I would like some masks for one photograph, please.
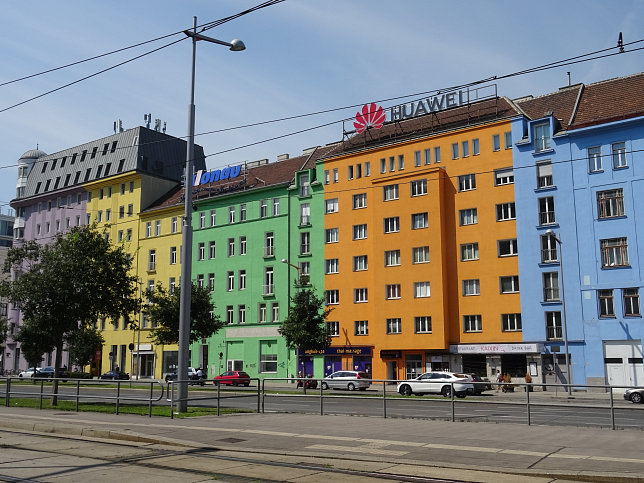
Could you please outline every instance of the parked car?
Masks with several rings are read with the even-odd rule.
[[[441,394],[445,397],[451,397],[452,382],[453,384],[455,396],[462,397],[474,393],[474,387],[468,375],[441,371],[423,373],[414,379],[406,380],[397,385],[397,391],[401,394],[407,396],[414,394]]]
[[[634,403],[644,403],[644,388],[632,388],[626,390],[624,394],[624,399],[629,400]]]
[[[126,373],[121,371],[109,371],[99,376],[99,379],[104,380],[129,380],[130,378],[129,374]]]
[[[202,374],[201,378],[198,374],[198,369],[193,367],[189,367],[186,379],[188,380],[190,384],[199,384],[203,386],[205,383],[205,379]],[[177,372],[173,372],[166,374],[165,379],[166,382],[173,381],[177,380]]]
[[[472,395],[479,395],[486,390],[491,389],[491,387],[488,380],[485,380],[476,374],[467,374],[473,384],[473,390]]]
[[[40,371],[42,369],[39,367],[35,368],[32,368],[24,370],[26,371],[21,371],[18,375],[19,378],[24,379],[33,378],[36,371]]]
[[[48,380],[51,380],[55,378],[63,379],[63,382],[67,382],[66,380],[69,376],[67,369],[63,368],[53,369],[55,368],[51,366],[47,366],[35,372],[33,378],[44,378]]]
[[[213,378],[213,383],[216,385],[222,384],[223,385],[230,385],[237,386],[242,385],[248,387],[250,384],[250,375],[243,371],[227,371]]]
[[[322,379],[321,386],[323,390],[332,389],[346,389],[352,391],[356,389],[365,390],[370,386],[371,380],[368,373],[359,371],[337,371]]]

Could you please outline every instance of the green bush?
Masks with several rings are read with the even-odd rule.
[[[73,379],[92,379],[92,377],[91,373],[83,372],[70,372],[69,377]]]

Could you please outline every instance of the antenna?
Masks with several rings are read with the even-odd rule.
[[[122,121],[123,120],[117,119],[118,120],[114,121],[113,126],[114,133],[116,133],[123,132]]]
[[[155,119],[155,123],[154,130],[158,132],[161,130],[161,119]]]
[[[165,134],[166,132],[166,124],[167,124],[164,120],[162,132]]]
[[[149,129],[152,120],[151,113],[149,114],[144,114],[144,117],[145,127]]]
[[[619,52],[622,53],[624,52],[623,39],[622,32],[619,33],[619,34],[617,46],[619,47]]]
[[[568,80],[568,86],[572,85],[571,84],[571,72],[569,71],[567,72]]]

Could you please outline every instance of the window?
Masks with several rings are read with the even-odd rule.
[[[477,224],[478,220],[477,215],[477,208],[472,208],[468,209],[459,210],[459,221],[461,226]]]
[[[273,200],[272,211],[272,215],[274,216],[278,216],[279,214],[280,201],[279,198],[274,198]]]
[[[381,174],[386,172],[386,160],[385,158],[381,158],[380,161],[380,172]]]
[[[519,293],[519,276],[503,276],[499,278],[500,284],[500,293],[504,294],[511,293]]]
[[[338,337],[340,333],[339,330],[339,321],[327,321],[326,324],[327,330],[330,336],[333,337]]]
[[[366,207],[367,205],[367,197],[366,193],[361,193],[353,195],[352,200],[352,205],[353,209],[361,209]]]
[[[553,236],[549,234],[541,235],[541,263],[553,263],[558,261],[558,256],[556,243],[557,243]]]
[[[364,271],[368,269],[368,259],[367,255],[361,255],[357,256],[353,256],[353,271]]]
[[[432,333],[431,320],[431,316],[415,316],[414,319],[414,327],[415,333]]]
[[[238,289],[241,290],[245,290],[246,288],[246,270],[240,270],[238,276],[238,285],[239,285]]]
[[[154,271],[156,266],[156,250],[152,249],[153,250],[149,250],[148,265],[148,271]]]
[[[339,304],[339,290],[335,289],[336,290],[326,290],[325,293],[325,303],[328,305],[335,305]]]
[[[555,223],[554,197],[545,197],[543,198],[539,198],[538,202],[539,216],[539,221],[540,225],[546,225]]]
[[[426,195],[427,193],[427,179],[422,179],[420,180],[410,181],[410,194],[412,197]]]
[[[310,204],[308,203],[302,203],[300,206],[300,226],[305,226],[310,224],[311,222],[310,209]]]
[[[338,228],[328,228],[330,229],[325,229],[325,243],[337,243],[338,241],[339,232]]]
[[[462,157],[464,158],[469,156],[469,143],[468,141],[464,141],[461,143],[462,153]]]
[[[234,315],[234,308],[232,305],[228,305],[226,308],[226,324],[231,324],[233,323]]]
[[[126,241],[131,241],[132,237],[132,229],[128,228],[126,231]]]
[[[603,290],[598,290],[599,313],[599,317],[615,317],[614,307],[613,290],[611,289],[607,289]]]
[[[169,280],[168,288],[169,294],[173,294],[175,292],[176,286],[176,281],[175,277],[170,277]]]
[[[263,199],[265,200],[260,200],[260,218],[266,218],[267,216],[267,200]]]
[[[419,151],[415,151],[414,154],[414,166],[416,167],[420,167],[421,165],[421,152]]]
[[[364,165],[364,175],[365,177],[369,177],[370,175],[370,162],[365,162]]]
[[[234,289],[235,279],[234,272],[228,270],[227,275],[227,291],[233,291]]]
[[[404,168],[404,156],[403,154],[399,154],[398,157],[398,170],[403,170]]]
[[[333,183],[337,183],[339,179],[339,175],[338,168],[334,168],[332,174],[333,172]]]
[[[508,314],[501,314],[502,324],[502,332],[517,332],[522,331],[521,317],[521,313],[512,313]]]
[[[512,184],[514,183],[514,174],[512,168],[504,168],[495,171],[495,186],[498,186]]]
[[[424,164],[427,165],[431,164],[431,149],[427,148],[428,149],[424,149]]]
[[[300,184],[300,190],[299,195],[302,196],[309,196],[310,194],[310,189],[309,174],[307,173],[302,173],[299,178]]]
[[[118,231],[117,240],[119,243],[123,241],[123,230],[120,230]],[[68,221],[69,223],[69,218]]]
[[[173,265],[177,263],[177,252],[176,247],[170,247],[170,261],[169,263]]]
[[[612,150],[613,168],[615,169],[626,168],[627,166],[626,151],[625,142],[612,143]]]
[[[274,322],[279,322],[279,303],[277,302],[273,302],[275,303],[271,303],[271,321]]]
[[[639,292],[639,288],[622,288],[623,294],[624,316],[640,316]]]
[[[365,224],[362,224],[358,225],[353,225],[353,239],[355,240],[366,239],[367,237],[367,225]]]
[[[476,183],[475,174],[470,174],[466,175],[458,176],[458,192],[473,190],[476,188]]]
[[[123,206],[119,206],[119,218],[124,218],[125,214],[125,207],[122,205]]]
[[[325,212],[326,214],[339,212],[338,211],[338,198],[332,198],[334,199],[329,199],[325,200]]]
[[[210,292],[214,291],[215,283],[215,274],[213,273],[209,273],[208,276],[208,288]]]
[[[197,277],[197,285],[199,288],[203,288],[204,286],[204,275],[202,274],[198,274]]]
[[[465,261],[478,260],[479,258],[479,250],[478,243],[472,243],[468,244],[463,244],[460,246],[461,256],[461,261]]]
[[[384,233],[390,233],[399,232],[399,217],[395,216],[397,217],[392,217],[384,218]]]
[[[515,203],[513,202],[498,204],[496,206],[497,221],[503,221],[512,220],[516,219]]]
[[[258,306],[258,323],[262,323],[266,322],[267,318],[266,319],[267,313],[267,307],[265,303],[260,303]]]
[[[265,233],[264,242],[264,257],[273,257],[274,255],[274,232],[267,232]]]
[[[339,269],[339,262],[337,258],[332,258],[334,259],[326,259],[325,262],[325,274],[333,274],[338,273]]]
[[[454,160],[459,158],[459,147],[458,143],[452,143],[451,147],[452,149],[452,159]]]
[[[199,228],[205,228],[205,223],[206,217],[205,212],[200,212],[199,215]]]
[[[434,146],[434,163],[440,163],[441,161],[441,153],[440,146],[436,146],[435,148]]]
[[[160,220],[156,220],[155,223],[155,236],[160,236],[161,234],[161,222]]]
[[[423,282],[414,282],[414,298],[425,298],[430,297],[430,282],[427,281]]]
[[[469,279],[462,281],[462,290],[463,296],[475,296],[480,295],[480,284],[479,279]]]
[[[368,321],[364,320],[359,320],[361,321],[354,321],[354,334],[357,336],[368,335]]]
[[[238,305],[238,323],[242,324],[246,322],[246,309],[245,305]]]
[[[235,208],[234,206],[230,206],[228,210],[229,215],[228,219],[228,223],[230,224],[235,223]]]
[[[239,255],[242,256],[247,254],[247,240],[246,236],[240,236],[239,241]],[[214,242],[212,242],[213,244],[213,251],[214,249]],[[213,252],[213,258],[214,256],[214,250]]]
[[[387,285],[386,286],[386,298],[387,300],[396,299],[400,299],[401,297],[401,288],[400,284],[389,284]]]
[[[551,161],[541,162],[536,164],[537,180],[537,188],[546,188],[554,186],[553,181],[552,166]]]
[[[429,246],[422,246],[420,247],[412,247],[412,264],[429,263]]]
[[[329,170],[324,170],[324,184],[326,185],[330,184],[330,174]]]
[[[400,265],[401,261],[400,260],[400,250],[390,250],[384,252],[385,258],[385,265],[386,267],[391,266],[396,266]]]
[[[591,173],[598,172],[602,171],[602,166],[601,147],[597,146],[587,148],[588,161],[589,165],[589,172]]]
[[[395,171],[395,160],[394,156],[390,156],[389,159],[389,171],[391,172]]]
[[[171,222],[171,233],[176,233],[178,228],[178,221],[177,217],[172,217]]]
[[[383,187],[383,201],[388,201],[395,200],[399,198],[399,188],[398,184],[391,184],[393,185],[388,185]]]
[[[604,239],[600,240],[600,246],[602,265],[603,268],[610,267],[629,266],[628,247],[627,238],[622,238]]]
[[[357,288],[355,289],[354,290],[354,303],[364,303],[368,302],[368,289],[366,288]]]
[[[310,275],[310,262],[306,261],[308,262],[300,262],[300,273],[303,275]]]
[[[428,228],[428,212],[423,213],[417,213],[411,215],[411,226],[412,230],[419,229]]]
[[[473,139],[472,140],[472,154],[475,156],[480,154],[480,152],[479,139],[477,138]]]
[[[129,191],[131,194],[134,190],[134,181],[130,181],[129,184]]]
[[[624,216],[624,199],[623,188],[597,192],[598,218],[601,219]]]
[[[352,180],[354,177],[354,167],[353,165],[349,165],[347,168],[347,178],[348,180]]]
[[[241,205],[240,203],[240,221],[246,221],[247,217],[247,208],[246,203],[242,203]],[[214,214],[215,210],[211,210],[211,218],[213,226],[214,226]]]
[[[546,340],[562,340],[562,331],[561,312],[557,311],[549,311],[545,312],[546,326]]]
[[[151,237],[152,233],[152,227],[151,222],[146,222],[146,237]]]
[[[534,126],[535,148],[535,152],[540,152],[550,150],[551,146],[550,127],[549,123],[542,123]]]
[[[401,329],[401,319],[399,318],[387,318],[386,321],[386,333],[389,334],[400,334],[402,330]]]
[[[463,320],[464,332],[482,332],[482,322],[481,315],[464,315]]]
[[[97,213],[97,222],[99,222],[99,223],[103,221],[103,212],[104,211],[100,210]],[[148,236],[150,236],[149,234]]]
[[[518,256],[518,246],[517,239],[507,239],[505,240],[497,240],[498,252],[498,257]]]
[[[265,347],[262,343],[262,349],[260,357],[260,373],[276,373],[278,365],[278,355],[274,352],[278,349],[274,348]],[[264,353],[269,352],[271,353]]]
[[[511,131],[508,131],[504,133],[505,150],[506,149],[511,149],[512,147],[512,135]]]
[[[199,259],[201,261],[205,259],[205,244],[202,242],[201,241],[198,245],[198,261]]]
[[[500,137],[498,134],[494,134],[493,137],[492,142],[493,140],[493,151],[499,151],[500,149]]]
[[[210,240],[208,246],[208,255],[209,259],[214,259],[216,254],[216,243],[214,240]]]
[[[300,254],[302,255],[306,254],[310,254],[310,233],[308,232],[304,232],[300,233]]]

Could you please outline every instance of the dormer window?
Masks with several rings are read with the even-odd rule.
[[[551,141],[550,128],[549,123],[542,123],[534,126],[534,136],[535,152],[539,152],[546,151],[551,149]]]

